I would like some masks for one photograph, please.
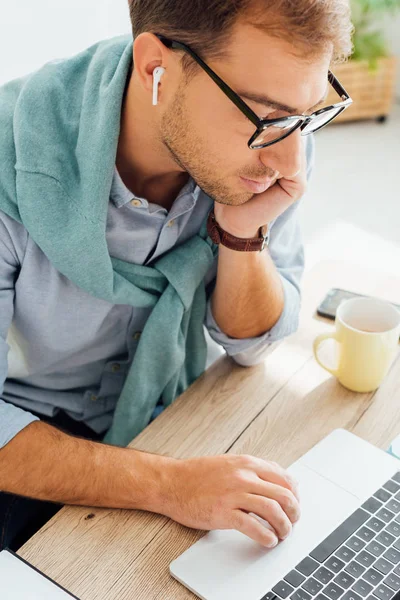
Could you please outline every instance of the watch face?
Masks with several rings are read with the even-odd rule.
[[[220,234],[218,226],[213,211],[211,211],[208,217],[207,222],[207,230],[208,234],[211,239],[215,244],[219,244],[221,240],[220,238]]]
[[[260,232],[263,238],[263,241],[261,249],[262,250],[269,245],[269,227],[267,223],[266,225],[264,225],[260,228]]]

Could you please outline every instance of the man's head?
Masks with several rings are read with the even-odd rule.
[[[327,93],[327,76],[330,65],[348,56],[351,50],[351,25],[347,0],[259,0],[251,2],[247,0],[187,0],[177,3],[166,0],[129,0],[134,38],[134,77],[142,94],[148,94],[148,105],[154,116],[153,122],[158,140],[168,152],[175,166],[189,173],[209,196],[222,203],[239,205],[252,199],[253,193],[241,178],[261,181],[293,176],[300,168],[302,142],[299,129],[277,144],[261,149],[249,149],[247,143],[256,128],[187,53],[167,48],[154,34],[161,34],[184,43],[197,53],[250,107],[261,118],[274,118],[313,111]],[[152,72],[157,65],[166,68],[159,87],[159,101],[157,107],[152,107]],[[251,99],[251,95],[266,96],[282,108],[260,103]]]

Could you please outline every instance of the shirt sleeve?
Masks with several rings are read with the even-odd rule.
[[[291,206],[270,225],[269,253],[281,278],[284,294],[284,305],[282,313],[278,321],[271,329],[260,336],[251,338],[239,339],[229,337],[218,326],[213,316],[211,306],[211,297],[208,301],[205,324],[212,339],[223,347],[229,356],[242,366],[251,366],[262,362],[279,341],[295,332],[298,327],[301,299],[300,284],[304,269],[304,250],[299,221],[299,205],[304,200],[300,200]],[[310,135],[304,138],[306,145],[307,169],[307,181],[310,177],[314,160],[314,137]]]
[[[7,228],[0,218],[0,448],[4,447],[7,443],[25,427],[32,422],[40,419],[32,414],[1,399],[4,389],[4,383],[7,377],[8,369],[8,356],[9,346],[6,341],[8,331],[13,317],[15,289],[15,282],[19,267],[19,262],[13,247],[12,241]]]

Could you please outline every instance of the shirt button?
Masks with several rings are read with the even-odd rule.
[[[120,370],[121,366],[119,363],[114,363],[111,368],[112,371],[114,372],[118,372]]]
[[[142,206],[140,205],[142,204],[140,200],[135,199],[131,201],[131,204],[136,207]]]
[[[92,401],[96,401],[98,398],[96,395],[92,394],[90,398]]]
[[[136,332],[132,335],[132,339],[137,340],[139,340],[141,336],[141,332]]]
[[[174,221],[173,219],[168,222],[168,227],[172,227],[175,223],[175,219]]]

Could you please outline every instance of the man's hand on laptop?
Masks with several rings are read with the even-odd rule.
[[[291,533],[292,526],[300,517],[299,497],[296,484],[292,477],[276,463],[247,455],[230,455],[213,456],[170,461],[165,480],[167,487],[163,492],[162,508],[159,512],[188,527],[205,530],[220,529],[236,529],[265,546],[272,547]],[[268,522],[273,531],[269,529],[254,516],[248,513],[253,513]]]

